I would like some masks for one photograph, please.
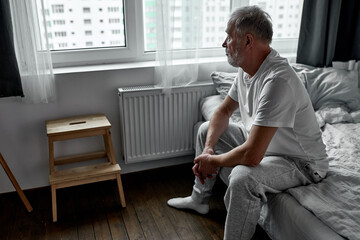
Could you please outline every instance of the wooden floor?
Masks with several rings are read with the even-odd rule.
[[[167,240],[176,239],[223,239],[223,230],[226,214],[223,198],[225,187],[220,181],[215,185],[214,196],[210,203],[210,212],[203,216],[191,211],[180,211],[167,206],[166,201],[170,198],[178,196],[188,196],[191,192],[194,178],[189,164],[165,168],[143,172],[123,175],[122,179],[127,203],[126,209],[121,207],[117,190],[116,182],[110,181],[85,185],[57,190],[58,204],[58,223],[52,223],[51,206],[51,196],[49,187],[26,191],[26,195],[35,210],[31,214],[27,212],[16,192],[3,194],[0,195],[0,239],[50,239],[99,239],[103,240],[110,239],[163,239]],[[253,239],[270,239],[259,227]]]

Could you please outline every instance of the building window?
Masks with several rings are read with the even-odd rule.
[[[66,37],[66,32],[65,31],[61,31],[59,32],[54,32],[56,38],[57,37]]]
[[[65,25],[65,20],[53,20],[53,24],[56,25]]]
[[[64,42],[66,43],[61,43],[57,44],[59,45],[59,48],[67,48],[68,43]]]
[[[86,30],[85,33],[86,36],[91,36],[92,35],[92,31],[90,30]]]
[[[121,43],[121,41],[116,40],[114,41],[110,41],[110,45],[120,45]]]
[[[120,8],[118,7],[108,7],[108,12],[119,12],[120,10]]]
[[[90,13],[91,12],[90,7],[83,7],[83,13]]]
[[[119,29],[114,29],[116,30],[111,30],[112,34],[116,34],[114,35],[119,34],[120,34],[123,32]]]
[[[91,19],[84,19],[84,24],[86,25],[90,25],[91,23]]]
[[[52,13],[64,13],[64,5],[62,4],[55,4],[51,6],[52,8]]]
[[[118,18],[110,18],[109,21],[110,24],[116,23],[120,23],[120,19]]]

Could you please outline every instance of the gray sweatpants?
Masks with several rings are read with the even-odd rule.
[[[266,156],[257,167],[250,167],[242,165],[238,165],[232,168],[221,168],[219,174],[228,186],[224,199],[227,212],[225,227],[224,239],[230,240],[237,239],[251,239],[255,231],[256,225],[259,218],[262,205],[267,201],[266,193],[278,193],[292,187],[309,184],[314,181],[310,174],[309,166],[307,162],[301,159],[297,159],[281,156]],[[215,154],[221,154],[229,151],[245,142],[246,138],[242,128],[238,124],[229,123],[228,129],[223,133],[214,149]],[[216,180],[215,177],[211,179],[207,178],[205,184],[201,184],[196,176],[192,194],[192,198],[199,203],[208,203]],[[197,137],[196,156],[202,153],[206,139],[208,125],[208,121],[200,126]]]

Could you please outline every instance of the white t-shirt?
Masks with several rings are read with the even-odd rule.
[[[279,127],[270,143],[265,155],[279,155],[304,159],[309,161],[312,167],[320,176],[324,177],[328,168],[328,162],[324,144],[322,140],[320,128],[319,128],[309,96],[304,86],[285,58],[280,57],[278,53],[273,48],[253,77],[251,77],[240,68],[237,76],[228,94],[232,99],[238,102],[242,120],[248,135],[252,125],[275,127]]]

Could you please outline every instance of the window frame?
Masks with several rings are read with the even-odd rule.
[[[125,36],[126,47],[89,48],[68,50],[57,50],[51,51],[52,60],[54,68],[58,67],[79,66],[89,65],[106,64],[138,61],[140,53],[143,50],[141,38],[137,37],[142,35],[141,25],[142,17],[141,13],[142,11],[142,7],[139,1],[129,0],[124,0],[124,16],[125,24],[124,28],[126,33]]]
[[[95,65],[106,64],[125,63],[149,61],[154,61],[156,53],[154,52],[145,52],[144,40],[143,13],[143,0],[123,0],[124,7],[125,37],[126,47],[88,48],[69,50],[55,50],[51,51],[52,60],[54,68],[77,66]],[[295,57],[296,53],[292,50],[297,47],[298,38],[286,39],[274,39],[271,46],[286,57]],[[220,45],[218,48],[209,48],[199,49],[198,54],[199,58],[216,57],[225,57],[224,50]],[[194,50],[178,50],[174,52],[174,59],[185,59],[188,52]],[[238,1],[231,1],[230,9],[232,9],[248,4],[250,0],[242,0]]]

